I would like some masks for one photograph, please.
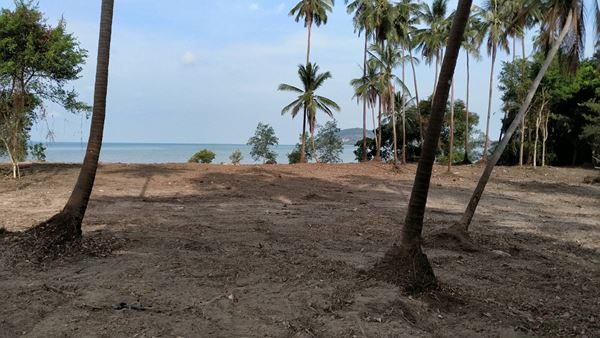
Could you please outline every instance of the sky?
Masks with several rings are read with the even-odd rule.
[[[292,119],[289,115],[281,116],[281,108],[293,100],[292,94],[276,91],[280,83],[299,85],[296,66],[305,61],[306,45],[306,30],[302,23],[296,23],[287,13],[297,0],[220,0],[208,1],[186,0],[116,0],[115,5],[105,135],[105,142],[182,143],[212,143],[245,144],[260,121],[274,127],[281,144],[296,144],[301,128],[301,118]],[[327,25],[313,29],[311,59],[334,76],[322,88],[321,94],[335,100],[343,110],[335,115],[340,128],[362,127],[362,107],[354,100],[350,80],[361,76],[363,40],[355,34],[353,25],[342,0],[338,0]],[[54,24],[63,16],[66,20],[68,29],[90,53],[80,79],[69,84],[78,91],[83,102],[92,103],[101,0],[38,0],[40,10],[45,13],[49,23]],[[87,140],[90,121],[82,114],[74,115],[55,105],[48,104],[48,120],[37,123],[32,130],[32,140],[45,141],[49,128],[54,134],[54,142],[78,142]],[[485,56],[471,67],[471,110],[481,115],[479,129],[484,130],[490,67],[490,60]],[[422,63],[416,68],[420,97],[431,95],[435,69]],[[455,77],[455,94],[457,99],[464,99],[466,91],[466,70],[464,54],[460,54]],[[500,127],[500,94],[495,89],[490,137],[497,140]],[[495,78],[499,74],[501,62],[513,58],[501,53],[496,67]],[[406,82],[411,91],[413,81],[408,67]],[[0,0],[0,7],[12,7],[12,0]],[[456,0],[449,0],[449,9],[456,7]],[[324,123],[327,117],[319,115],[317,121]],[[533,49],[528,41],[526,47],[528,55]],[[592,53],[589,46],[585,54]]]

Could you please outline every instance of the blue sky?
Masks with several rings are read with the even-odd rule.
[[[302,120],[280,115],[281,108],[292,100],[291,94],[275,91],[279,83],[297,84],[297,65],[305,60],[306,30],[287,15],[295,0],[222,0],[208,1],[186,0],[116,0],[113,35],[105,142],[223,143],[246,143],[259,121],[272,124],[282,144],[296,143]],[[350,80],[361,75],[362,40],[354,34],[351,17],[347,15],[342,1],[338,0],[327,25],[313,30],[312,59],[324,70],[330,71],[334,77],[323,88],[322,94],[335,100],[343,109],[336,117],[341,128],[360,127],[362,122],[362,109],[352,98]],[[75,35],[90,54],[81,79],[72,84],[80,93],[83,100],[91,104],[92,99],[100,5],[100,0],[39,0],[39,6],[51,24],[64,15],[69,31]],[[47,122],[37,124],[32,132],[33,140],[44,140],[49,126],[55,135],[55,141],[79,141],[87,139],[89,123],[82,115],[73,115],[53,105],[48,105],[50,116]],[[472,110],[481,116],[480,129],[484,130],[490,61],[485,57],[472,66]],[[416,70],[421,97],[431,93],[434,78],[433,69],[422,63]],[[456,74],[456,97],[462,99],[465,95],[465,59],[460,58]],[[492,139],[498,138],[500,114],[499,94],[495,90],[491,132]],[[0,0],[1,7],[11,6],[12,1]],[[407,69],[407,82],[412,91],[412,80]],[[500,60],[511,59],[506,55],[501,55]],[[531,53],[531,44],[527,43],[527,52]],[[451,0],[448,7],[454,7],[456,2]]]

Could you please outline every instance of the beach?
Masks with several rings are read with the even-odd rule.
[[[448,250],[443,242],[432,241],[430,234],[458,219],[483,168],[476,166],[456,166],[450,174],[441,166],[435,167],[425,221],[424,246],[443,291],[414,296],[399,292],[397,286],[369,277],[368,271],[397,239],[405,214],[416,167],[410,164],[397,170],[384,164],[371,164],[242,166],[179,164],[101,164],[84,224],[82,247],[39,264],[22,260],[15,266],[0,265],[0,336],[165,337],[348,337],[513,336],[517,333],[538,336],[600,335],[598,314],[600,287],[600,187],[582,183],[594,171],[570,168],[521,169],[510,167],[498,167],[485,193],[471,230],[478,252]],[[35,164],[24,168],[21,181],[0,177],[0,226],[10,231],[25,230],[62,209],[79,172],[79,165]],[[0,235],[0,258],[4,252],[6,235]]]

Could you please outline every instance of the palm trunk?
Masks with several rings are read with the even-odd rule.
[[[392,116],[392,121],[393,127],[392,125],[393,133],[393,147],[394,155],[393,157],[394,161],[394,165],[398,165],[398,159],[397,136],[396,119],[395,98],[395,90],[393,86],[389,86],[389,96],[390,100],[389,109]]]
[[[542,154],[542,167],[545,167],[546,151],[546,144],[548,137],[548,127],[549,115],[547,112],[544,123],[543,131]]]
[[[81,226],[93,188],[102,144],[106,107],[110,50],[112,27],[114,0],[102,0],[102,4],[95,85],[93,111],[89,138],[85,157],[77,181],[69,199],[61,212],[31,230],[39,234],[38,238],[45,237],[46,248],[81,237]]]
[[[440,80],[437,84],[436,94],[433,99],[431,114],[422,154],[417,169],[405,221],[402,227],[400,239],[388,253],[382,263],[382,267],[393,268],[401,271],[394,271],[394,275],[403,280],[412,288],[425,289],[437,285],[435,276],[427,258],[423,253],[421,247],[423,222],[432,172],[437,147],[442,127],[449,94],[450,81],[453,77],[460,48],[465,28],[468,21],[471,8],[472,0],[459,0],[448,39],[447,50],[440,74]]]
[[[533,167],[536,168],[537,166],[537,152],[539,136],[539,131],[543,106],[542,104],[542,108],[540,110],[536,119],[536,123],[535,138],[533,156]]]
[[[521,167],[523,166],[524,158],[524,151],[525,131],[525,115],[523,115],[523,117],[521,120],[520,148],[519,157],[519,166]]]
[[[417,117],[419,121],[419,133],[421,144],[423,144],[424,136],[424,129],[422,116],[420,110],[420,104],[418,88],[417,82],[416,69],[414,59],[412,54],[412,50],[413,49],[409,48],[409,56],[411,60],[411,63],[413,78],[415,93],[417,113]]]
[[[402,98],[401,102],[402,106],[401,108],[402,128],[402,151],[401,164],[407,164],[406,157],[406,113],[405,106],[406,108],[405,95],[406,95],[405,88],[405,70],[404,49],[402,52],[403,56],[402,65]]]
[[[307,47],[306,64],[307,66],[310,62],[311,40],[312,22],[312,15],[311,13],[307,13]]]
[[[377,146],[375,158],[376,161],[380,161],[382,160],[381,156],[382,138],[382,108],[381,95],[378,100],[379,109],[378,116],[378,129],[379,131],[377,135],[378,141],[376,146]]]
[[[450,114],[450,133],[449,142],[448,163],[448,172],[451,172],[453,159],[453,154],[454,132],[454,82],[453,80],[451,85]]]
[[[464,154],[463,164],[470,164],[471,162],[469,159],[469,145],[470,137],[469,114],[470,116],[469,109],[470,87],[470,69],[469,54],[467,50],[466,55],[466,64],[467,68],[466,69],[467,73],[466,86],[465,121],[465,125]]]
[[[362,154],[361,161],[366,163],[367,159],[367,155],[366,132],[367,109],[367,99],[366,95],[363,99],[363,131],[362,150]],[[366,77],[367,73],[367,65],[368,43],[368,35],[365,31],[364,55],[363,72],[363,77]]]
[[[315,131],[315,116],[310,116],[310,126],[311,140],[313,153],[312,155],[316,163],[318,163],[319,162],[318,157],[316,150],[314,133]]]
[[[512,122],[503,138],[496,148],[490,161],[488,162],[468,205],[458,225],[465,231],[468,231],[468,229],[487,183],[495,166],[512,136],[517,128],[520,121],[528,110],[532,100],[546,72],[558,51],[558,50],[569,30],[573,17],[573,11],[572,8],[569,12],[567,19],[557,40],[555,41],[535,79],[532,84],[526,97],[517,115]]]
[[[489,138],[489,131],[492,103],[494,72],[494,68],[496,56],[496,48],[495,45],[492,49],[491,68],[490,72],[488,102],[488,106],[486,122],[486,127],[483,157],[483,162],[487,162],[488,158]]]
[[[304,108],[303,117],[302,135],[301,146],[300,163],[307,163],[306,154],[306,144],[305,146],[306,140],[306,133],[307,113],[306,108]]]

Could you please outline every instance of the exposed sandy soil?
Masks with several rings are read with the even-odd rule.
[[[102,165],[83,229],[88,243],[114,241],[119,246],[111,253],[87,250],[39,265],[22,261],[18,266],[0,265],[0,337],[57,337],[70,336],[91,337],[433,337],[600,336],[600,187],[582,183],[593,172],[579,169],[538,169],[498,168],[482,200],[472,228],[474,241],[482,248],[477,252],[461,252],[442,248],[429,241],[425,249],[443,290],[418,297],[404,294],[394,285],[367,278],[363,271],[372,266],[392,244],[404,217],[415,168],[411,165],[398,171],[383,165],[218,166],[214,165]],[[36,165],[24,171],[25,177],[18,182],[0,177],[0,227],[17,232],[48,218],[62,207],[76,178],[78,167],[63,165]],[[458,219],[482,168],[462,165],[448,175],[443,167],[436,167],[426,217],[425,235]],[[0,235],[0,255],[6,251],[7,236]]]

